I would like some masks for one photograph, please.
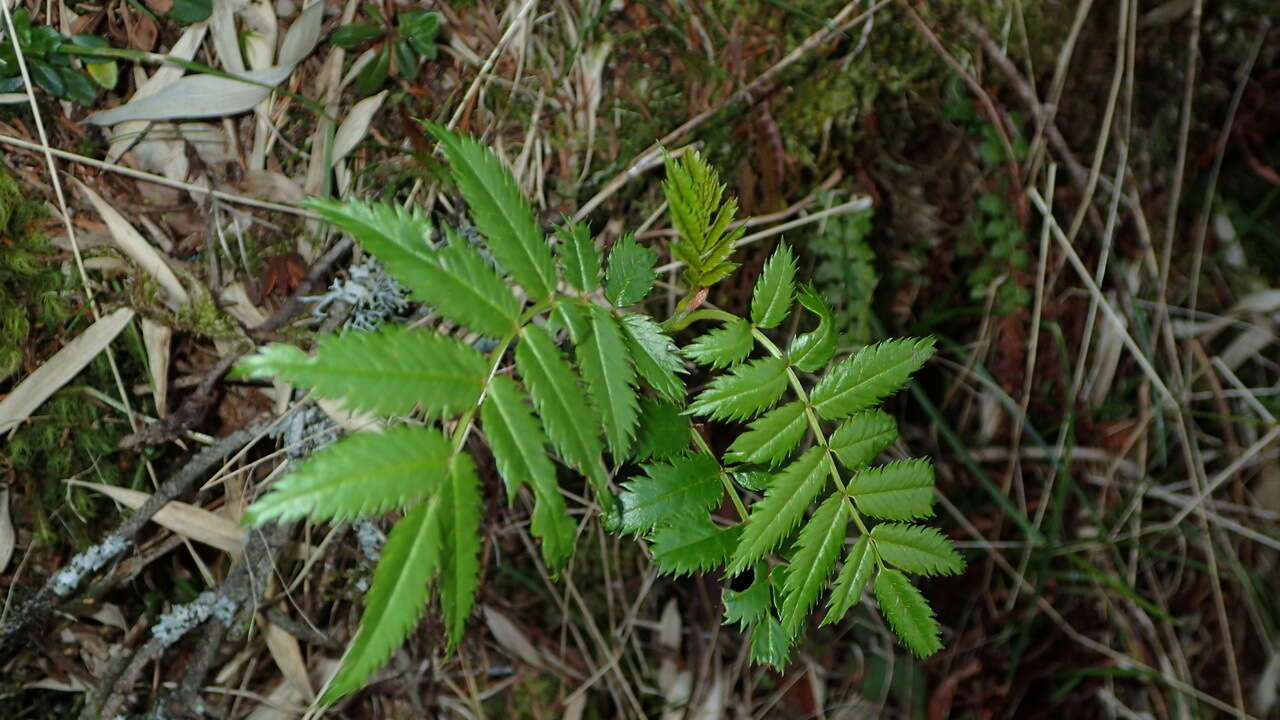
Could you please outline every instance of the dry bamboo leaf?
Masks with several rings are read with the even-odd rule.
[[[501,647],[510,654],[529,666],[537,668],[545,668],[547,664],[543,656],[523,632],[507,617],[486,604],[482,609],[486,624],[490,632]]]
[[[389,91],[383,90],[377,94],[360,101],[354,105],[335,134],[334,145],[332,160],[335,165],[348,155],[363,139],[367,133],[373,118],[381,107]]]
[[[11,518],[9,506],[9,492],[7,488],[0,488],[0,573],[6,568],[13,554],[16,544],[16,537]]]
[[[245,58],[252,69],[259,69],[272,65],[279,24],[273,4],[267,0],[251,0],[239,13],[245,27],[243,38]]]
[[[74,377],[98,355],[123,329],[134,316],[134,310],[127,308],[121,308],[97,321],[84,332],[56,353],[0,401],[0,433],[7,432],[26,420],[44,401]]]
[[[666,603],[658,624],[658,637],[660,646],[666,651],[659,665],[657,681],[658,687],[666,702],[666,706],[662,715],[663,720],[679,720],[683,717],[692,693],[692,673],[687,669],[681,668],[676,659],[680,654],[682,623],[677,603],[673,598]]]
[[[115,163],[145,132],[148,125],[147,121],[130,121],[113,128],[111,141],[106,157],[107,162]],[[148,79],[139,85],[130,102],[148,97],[181,78],[185,70],[177,64],[168,63],[163,65]],[[192,59],[207,33],[207,23],[201,22],[189,26],[174,44],[167,57],[187,61]]]
[[[144,317],[141,322],[143,339],[148,358],[148,365],[150,370],[152,391],[155,400],[158,418],[167,415],[167,397],[170,360],[170,346],[173,334],[172,329]]]
[[[306,700],[312,699],[315,695],[297,639],[284,630],[273,624],[264,620],[264,638],[271,656],[284,675],[286,682]]]
[[[189,303],[189,296],[159,252],[117,211],[95,192],[86,185],[77,181],[79,187],[105,221],[117,245],[136,263],[159,283],[166,296],[166,303],[171,309],[175,310]]]
[[[90,617],[102,624],[124,631],[128,630],[129,626],[120,607],[114,603],[101,603],[98,608]]]
[[[152,521],[180,535],[232,554],[239,554],[243,548],[243,530],[235,521],[183,502],[170,501],[152,517]],[[68,483],[95,490],[132,509],[137,509],[152,496],[148,493],[108,485],[68,479]]]

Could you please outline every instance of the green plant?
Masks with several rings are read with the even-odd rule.
[[[379,22],[346,25],[334,31],[330,37],[330,43],[349,50],[376,41],[379,46],[372,59],[365,64],[356,78],[356,92],[361,95],[368,95],[380,89],[393,72],[411,82],[416,80],[421,60],[434,60],[437,55],[435,40],[439,27],[439,14],[415,8],[397,13],[394,26],[376,7],[369,5],[365,10]]]
[[[49,25],[32,25],[31,15],[23,8],[12,12],[13,27],[31,79],[36,85],[58,98],[72,100],[84,105],[92,103],[96,98],[100,89],[114,89],[119,71],[114,60],[82,58],[85,70],[81,72],[71,66],[72,53],[66,52],[68,45],[92,50],[107,47],[106,40],[96,35],[78,34],[68,38]],[[7,34],[0,46],[0,92],[17,92],[24,84],[13,41]]]
[[[340,520],[403,510],[377,566],[361,624],[340,670],[321,700],[327,703],[358,688],[415,626],[435,581],[450,647],[460,641],[479,583],[481,488],[471,453],[488,449],[505,484],[508,503],[526,486],[535,498],[531,529],[549,566],[557,570],[573,552],[577,528],[558,489],[563,467],[587,479],[609,530],[647,538],[659,569],[672,575],[724,569],[730,577],[753,571],[754,583],[744,592],[725,591],[726,619],[750,628],[754,658],[780,666],[830,579],[852,522],[859,534],[834,582],[824,623],[841,619],[870,582],[891,625],[912,651],[924,657],[941,647],[932,611],[902,571],[931,575],[961,571],[963,560],[939,531],[907,522],[933,513],[933,472],[923,459],[867,467],[896,435],[896,423],[875,405],[902,386],[932,353],[932,340],[887,340],[832,364],[836,341],[831,312],[816,290],[796,283],[791,249],[782,244],[765,266],[746,319],[703,305],[709,287],[733,272],[734,209],[714,171],[695,153],[667,161],[666,195],[679,236],[670,249],[683,262],[690,292],[663,324],[637,308],[653,287],[657,253],[625,235],[603,259],[585,224],[556,227],[554,252],[500,160],[478,143],[431,124],[496,268],[475,245],[446,228],[444,246],[432,249],[432,226],[417,212],[362,202],[314,201],[311,207],[354,237],[421,301],[482,339],[470,345],[449,332],[398,328],[320,337],[313,357],[290,345],[273,344],[244,360],[238,372],[255,377],[279,377],[363,411],[415,418],[378,434],[356,433],[316,454],[249,508],[245,521]],[[689,374],[669,335],[701,322],[720,323],[685,347],[683,355],[720,372],[690,399],[683,376]],[[752,421],[721,456],[692,424],[690,415],[717,421]],[[817,319],[816,327],[780,346],[770,337],[798,304]],[[718,511],[727,495],[738,516],[729,520]],[[787,548],[788,559],[770,559],[777,548]],[[627,477],[615,496],[613,478]]]

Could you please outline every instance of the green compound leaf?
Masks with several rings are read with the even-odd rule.
[[[430,583],[440,566],[441,536],[438,498],[418,504],[397,523],[389,535],[374,573],[360,625],[343,658],[342,667],[327,687],[318,702],[323,705],[331,704],[359,689],[368,677],[383,664],[418,623],[427,602]]]
[[[695,341],[683,349],[685,355],[701,365],[708,365],[714,368],[722,368],[738,364],[750,354],[753,344],[750,325],[743,320],[736,319],[698,337]]]
[[[678,355],[674,353],[675,346],[659,325],[645,315],[630,313],[621,316],[622,328],[626,336],[630,357],[637,371],[654,390],[672,400],[683,400],[685,393],[684,383],[677,375],[686,371]]]
[[[677,577],[698,572],[704,572],[721,567],[736,545],[742,526],[722,528],[716,526],[706,514],[676,516],[669,523],[658,527],[651,535],[653,557],[661,573]]]
[[[847,469],[856,470],[866,466],[896,438],[898,433],[896,421],[881,409],[874,409],[853,414],[833,432],[828,441],[828,446],[840,461]]]
[[[454,456],[447,481],[440,491],[442,543],[440,585],[441,606],[447,637],[447,647],[451,651],[460,640],[474,604],[479,580],[479,555],[482,543],[479,534],[481,504],[479,482],[474,463],[468,454],[463,452]]]
[[[638,303],[648,295],[656,278],[655,266],[658,254],[653,249],[638,245],[633,235],[627,233],[617,242],[610,253],[605,282],[605,297],[616,307],[626,307]]]
[[[933,515],[934,489],[934,474],[932,464],[926,459],[914,458],[865,469],[857,473],[849,482],[848,489],[861,512],[876,518],[891,520],[909,520]]]
[[[942,647],[939,637],[940,632],[932,611],[924,597],[903,573],[889,568],[879,570],[874,585],[875,593],[881,609],[896,634],[915,655],[922,658],[930,656]]]
[[[273,485],[272,490],[248,507],[242,522],[257,526],[269,521],[284,522],[306,517],[316,520],[345,520],[376,515],[407,504],[434,492],[444,482],[452,452],[451,446],[438,429],[419,426],[396,426],[382,433],[358,433],[345,437],[302,462],[297,469]]]
[[[791,402],[770,411],[750,424],[750,430],[738,436],[725,455],[726,461],[753,464],[767,464],[772,467],[786,460],[801,441],[808,427],[803,404],[799,402]]]
[[[810,398],[814,407],[824,419],[837,420],[877,404],[885,397],[899,390],[933,353],[933,338],[920,340],[910,339],[889,340],[866,347],[832,367],[814,388]]]
[[[819,318],[819,325],[814,331],[798,335],[788,349],[787,355],[792,365],[806,372],[814,372],[826,366],[835,352],[838,338],[834,325],[833,312],[822,297],[812,286],[806,284],[801,286],[796,298],[800,304]]]
[[[575,346],[579,366],[595,405],[600,411],[611,453],[615,458],[626,458],[634,438],[638,409],[635,389],[635,373],[628,359],[628,352],[616,319],[612,313],[599,305],[592,304],[587,306],[590,328],[583,340]]]
[[[496,376],[491,382],[481,413],[485,435],[507,489],[508,505],[512,503],[520,486],[526,484],[532,488],[535,500],[531,531],[540,541],[543,558],[552,570],[558,570],[572,553],[576,532],[576,524],[568,514],[564,501],[558,490],[555,466],[544,450],[547,440],[541,426],[534,417],[525,394],[508,376]]]
[[[842,569],[838,575],[828,601],[828,612],[822,621],[821,626],[840,621],[860,599],[875,566],[874,552],[866,536],[861,536],[846,557]]]
[[[430,413],[444,415],[471,407],[477,400],[488,374],[488,362],[476,350],[450,337],[389,324],[382,332],[351,332],[320,336],[315,356],[309,356],[294,346],[274,343],[241,361],[238,372],[253,377],[272,377],[313,389],[321,396],[342,400],[346,408],[386,415],[405,414],[419,405]]]
[[[771,584],[768,577],[768,568],[759,564],[755,569],[755,579],[746,590],[739,592],[725,587],[722,596],[725,607],[725,624],[736,623],[742,628],[758,623],[769,609],[771,602]]]
[[[359,201],[340,202],[332,199],[314,199],[305,203],[308,207],[352,236],[387,268],[388,272],[410,289],[413,298],[435,307],[442,314],[490,337],[504,337],[517,327],[521,304],[507,286],[475,249],[465,242],[451,237],[449,247],[436,253],[427,245],[432,232],[430,222],[416,210],[407,211],[397,206]]]
[[[732,576],[741,573],[779,545],[791,532],[803,515],[805,510],[826,484],[827,474],[821,463],[825,455],[824,448],[816,447],[807,451],[778,474],[768,486],[763,499],[753,505],[741,540],[728,567],[728,574]]]
[[[640,402],[640,414],[636,439],[632,449],[632,459],[637,461],[665,459],[690,452],[692,428],[688,418],[682,414],[681,409],[672,403],[643,397]]]
[[[667,463],[656,463],[643,466],[645,475],[633,477],[622,485],[627,490],[619,496],[622,512],[620,527],[623,532],[638,534],[645,533],[677,516],[709,511],[719,505],[723,497],[723,487],[719,478],[720,467],[715,458],[703,453],[676,458]]]
[[[750,649],[752,662],[759,664],[768,664],[781,671],[787,665],[791,643],[789,637],[777,619],[770,615],[752,628]]]
[[[883,523],[871,528],[871,539],[879,556],[884,560],[908,572],[929,576],[959,574],[965,567],[965,560],[953,547],[950,540],[933,527],[894,523]]]
[[[460,136],[435,123],[425,123],[427,128],[438,140],[451,165],[453,176],[469,208],[476,225],[486,238],[488,247],[500,265],[535,299],[544,299],[550,296],[558,282],[551,252],[529,205],[522,195],[514,179],[496,155],[488,148],[472,138]]]
[[[729,230],[738,208],[737,200],[732,197],[721,203],[724,189],[715,170],[695,150],[676,158],[669,156],[665,159],[667,178],[663,185],[672,222],[680,237],[670,245],[673,255],[686,264],[684,275],[691,287],[709,287],[734,271],[739,266],[727,260],[744,232],[743,226]]]
[[[584,223],[575,223],[568,226],[560,226],[556,228],[556,234],[561,243],[557,246],[562,274],[568,283],[584,293],[593,291],[599,286],[601,262],[600,255],[590,235],[589,227]]]
[[[714,419],[746,420],[754,417],[777,401],[785,391],[788,385],[786,360],[782,358],[769,357],[751,361],[735,367],[730,373],[718,376],[697,396],[687,413],[708,416]]]
[[[548,320],[547,327],[553,332],[557,332],[562,329],[567,333],[572,343],[576,344],[582,342],[589,332],[590,328],[587,312],[587,302],[579,298],[561,298],[553,304]]]
[[[766,329],[774,327],[783,321],[789,315],[795,290],[796,265],[792,252],[787,244],[781,243],[765,264],[761,276],[754,289],[751,304],[751,321],[757,327]]]
[[[529,389],[533,400],[544,423],[551,443],[564,461],[590,478],[597,488],[603,488],[605,481],[600,457],[602,449],[594,419],[596,415],[588,407],[577,377],[556,346],[555,342],[546,330],[536,325],[528,325],[522,329],[520,342],[516,346],[516,364]]]
[[[831,496],[814,512],[809,521],[800,532],[796,542],[797,549],[790,561],[784,584],[781,622],[789,637],[795,637],[825,587],[834,568],[839,551],[844,541],[849,515],[849,505],[840,493]]]

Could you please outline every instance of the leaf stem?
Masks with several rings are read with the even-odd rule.
[[[786,370],[791,387],[803,405],[807,421],[817,441],[824,449],[824,455],[829,474],[849,507],[851,517],[861,533],[869,537],[869,530],[851,498],[841,476],[819,420],[809,400],[808,394],[792,367],[789,363]],[[785,359],[785,355],[759,328],[752,326],[751,331],[753,338],[774,357]]]
[[[721,465],[719,473],[723,484],[736,510],[743,521],[747,519],[748,513],[738,494],[737,490],[734,486],[728,472]],[[717,457],[700,433],[696,428],[691,428],[690,434],[701,451],[713,458]]]

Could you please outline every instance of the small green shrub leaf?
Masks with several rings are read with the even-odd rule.
[[[549,333],[536,324],[523,327],[516,349],[516,364],[528,387],[553,447],[564,461],[590,478],[600,487],[604,486],[603,468],[600,457],[602,450],[597,428],[586,420],[597,417],[588,407],[576,375],[561,354]]]
[[[658,324],[645,315],[629,313],[621,316],[622,326],[626,336],[630,357],[637,371],[654,390],[671,399],[683,399],[685,392],[684,382],[676,375],[686,372],[678,355],[674,353],[675,346]]]
[[[614,246],[609,255],[604,294],[607,299],[616,307],[622,308],[638,303],[648,295],[656,278],[655,266],[657,259],[657,254],[653,249],[639,245],[631,234],[625,234]]]
[[[845,558],[843,567],[838,575],[828,602],[828,612],[822,621],[821,626],[837,622],[859,601],[875,566],[874,552],[866,536],[862,536],[851,549]]]
[[[415,505],[391,530],[374,573],[359,627],[343,658],[342,667],[326,688],[319,701],[323,705],[331,704],[359,689],[370,675],[387,660],[395,649],[416,626],[426,605],[431,580],[439,570],[441,546],[439,500],[433,499]]]
[[[767,664],[780,670],[785,667],[788,661],[790,649],[790,639],[782,626],[777,619],[770,615],[752,628],[750,649],[752,662],[759,664]]]
[[[507,489],[508,504],[512,503],[520,486],[528,483],[536,499],[530,532],[540,540],[544,560],[552,570],[558,570],[571,553],[577,526],[568,513],[563,499],[558,490],[555,465],[545,452],[546,438],[541,426],[534,417],[524,392],[507,376],[499,376],[492,379],[482,410],[481,417],[487,440]]]
[[[906,339],[885,341],[866,347],[832,367],[811,392],[811,402],[821,416],[829,420],[837,420],[878,403],[885,397],[899,390],[933,353],[933,339],[929,338],[921,340]]]
[[[908,520],[932,515],[934,498],[934,474],[932,465],[925,459],[916,458],[863,469],[849,481],[848,488],[860,511],[873,517],[890,520]]]
[[[800,532],[796,542],[796,550],[790,560],[784,584],[781,622],[789,637],[795,637],[818,598],[834,569],[838,554],[845,538],[849,512],[847,500],[837,492],[820,505]]]
[[[785,359],[770,357],[754,360],[737,366],[730,373],[718,376],[697,396],[687,412],[719,419],[747,420],[754,417],[777,401],[785,391],[788,383]]]
[[[535,299],[544,299],[550,296],[558,282],[551,251],[531,209],[508,170],[491,150],[472,138],[459,136],[436,123],[426,123],[427,128],[438,140],[451,165],[453,176],[469,208],[476,225],[486,238],[488,247],[500,265]]]
[[[728,575],[737,575],[751,566],[780,544],[791,532],[803,515],[805,510],[826,484],[827,475],[822,463],[825,453],[824,449],[816,447],[807,451],[776,475],[765,492],[764,498],[752,506],[743,535],[728,567]]]
[[[454,456],[447,479],[440,491],[442,538],[440,589],[441,607],[444,617],[448,649],[455,648],[462,636],[466,622],[474,605],[479,579],[479,555],[482,543],[479,536],[480,516],[480,490],[474,462],[467,453],[461,452]]]
[[[796,264],[792,253],[787,243],[781,243],[765,264],[761,276],[754,289],[751,304],[751,322],[758,327],[768,329],[776,326],[789,316],[795,290]]]
[[[611,453],[616,458],[627,458],[635,432],[638,410],[635,388],[635,376],[617,319],[610,311],[598,305],[592,304],[587,307],[590,328],[582,342],[576,345],[578,363],[596,408],[600,411]]]
[[[955,550],[949,539],[933,527],[895,523],[881,523],[871,529],[871,539],[879,556],[888,562],[908,572],[929,576],[934,575],[953,575],[963,571],[965,564],[963,557]]]
[[[640,413],[636,439],[632,449],[632,459],[637,461],[666,459],[690,452],[692,427],[688,417],[683,415],[679,407],[667,401],[642,398],[640,402]]]
[[[248,507],[243,519],[245,524],[260,525],[269,521],[284,522],[304,517],[338,521],[379,514],[414,501],[431,493],[444,482],[452,449],[438,429],[416,426],[396,426],[382,433],[357,433],[346,437],[313,455],[299,465],[297,469],[274,484],[271,491]]]
[[[834,354],[837,347],[837,334],[832,311],[820,294],[811,285],[802,285],[796,297],[800,304],[819,318],[819,325],[815,330],[799,335],[789,346],[787,354],[792,365],[806,372],[813,372],[826,366]]]
[[[808,426],[803,403],[791,402],[773,409],[750,424],[750,430],[738,436],[725,455],[726,460],[733,462],[776,466],[787,459],[803,438]]]
[[[738,364],[750,354],[753,344],[750,325],[743,320],[734,320],[704,334],[683,349],[685,355],[701,365],[708,365],[714,368],[722,368]]]
[[[743,236],[743,226],[730,230],[738,206],[735,198],[722,201],[724,189],[715,170],[694,150],[676,158],[668,156],[666,162],[667,178],[663,185],[672,222],[680,237],[670,245],[673,256],[686,264],[684,275],[691,287],[709,287],[734,271],[739,265],[728,261],[736,242]]]
[[[418,405],[433,414],[447,414],[474,406],[487,377],[488,363],[476,350],[450,337],[392,325],[379,332],[350,332],[320,336],[315,356],[309,356],[294,346],[274,342],[240,362],[240,372],[253,377],[274,377],[313,389],[322,396],[341,400],[347,408],[387,415],[405,414]]]
[[[875,593],[882,612],[897,635],[914,654],[922,658],[930,656],[942,647],[939,637],[940,632],[932,611],[926,600],[903,573],[889,568],[879,570],[874,585]]]
[[[568,226],[560,226],[556,228],[556,235],[560,242],[557,246],[562,273],[567,283],[584,292],[592,292],[599,286],[601,261],[600,255],[590,234],[589,227],[584,223],[575,223]]]
[[[703,572],[722,567],[735,546],[741,531],[741,526],[722,528],[716,526],[706,514],[676,516],[669,523],[659,526],[651,535],[653,559],[663,574],[680,576],[697,572]]]
[[[832,433],[828,440],[828,446],[847,469],[856,470],[866,466],[896,438],[898,433],[896,421],[881,409],[874,409],[853,414]]]
[[[645,475],[633,477],[622,485],[626,490],[619,497],[622,510],[621,530],[628,533],[643,534],[678,515],[709,511],[719,505],[723,497],[723,487],[719,478],[720,467],[715,458],[704,454],[695,454],[676,458],[669,462],[648,464],[642,467]]]
[[[755,579],[746,590],[738,592],[726,587],[722,594],[725,610],[725,624],[736,623],[742,628],[756,624],[769,610],[771,603],[771,584],[768,577],[768,569],[763,565],[758,565],[755,569]]]

